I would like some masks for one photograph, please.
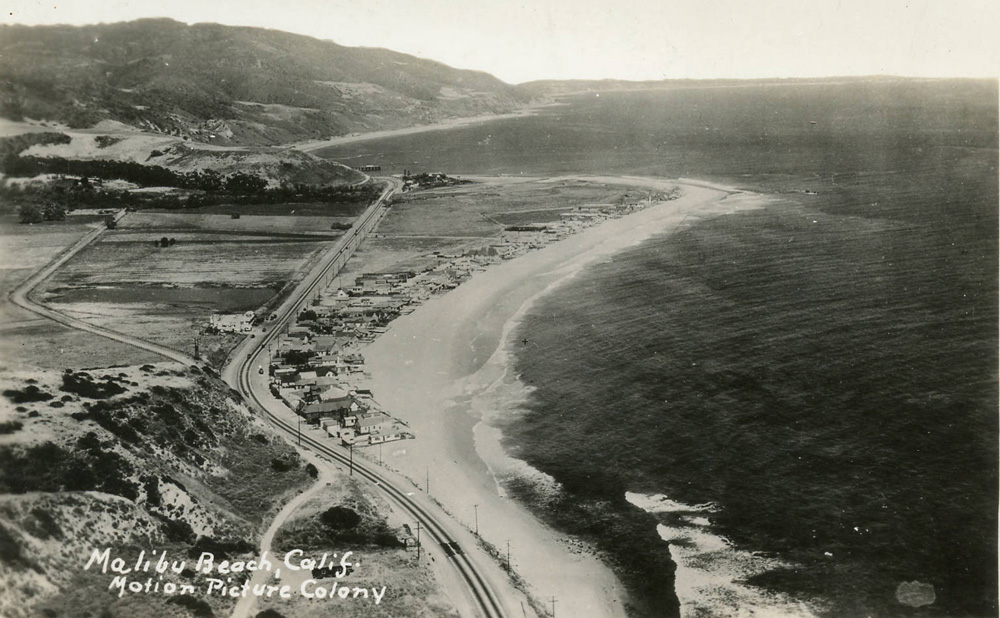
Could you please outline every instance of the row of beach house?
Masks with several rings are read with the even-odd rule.
[[[617,206],[601,204],[583,206],[567,212],[559,220],[537,225],[508,227],[500,237],[489,244],[457,254],[434,253],[435,263],[420,272],[408,271],[359,274],[352,284],[323,292],[271,346],[269,371],[272,393],[281,399],[306,422],[322,427],[329,435],[345,444],[370,445],[412,437],[403,422],[390,416],[380,409],[371,392],[354,386],[366,374],[362,346],[385,332],[396,317],[410,312],[434,295],[453,289],[476,273],[502,261],[513,258],[608,219],[626,214],[642,205],[632,204]],[[213,319],[213,325],[225,322]]]

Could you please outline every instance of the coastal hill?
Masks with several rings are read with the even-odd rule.
[[[267,29],[206,24],[189,25],[168,19],[144,19],[130,22],[81,26],[4,26],[0,31],[0,118],[58,121],[80,129],[108,119],[145,130],[217,145],[269,145],[432,123],[446,119],[514,111],[529,102],[526,94],[486,73],[452,68],[440,63],[382,49],[347,47],[314,38]]]
[[[193,563],[203,550],[221,557],[245,554],[255,549],[260,533],[269,523],[282,501],[310,484],[318,472],[261,421],[217,379],[197,369],[169,363],[91,371],[23,369],[0,371],[0,591],[0,614],[7,616],[123,615],[108,613],[115,596],[106,592],[112,576],[82,569],[93,549],[104,548],[134,564],[141,550],[167,551],[169,557]],[[184,598],[155,595],[135,595],[128,615],[184,615],[170,606],[183,603],[198,615],[212,615],[212,605],[219,611],[219,600],[211,597]],[[197,584],[189,571],[175,581]]]

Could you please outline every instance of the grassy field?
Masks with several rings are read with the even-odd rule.
[[[145,232],[128,232],[108,234],[73,258],[46,285],[47,292],[84,287],[175,286],[208,287],[269,287],[283,283],[290,272],[295,272],[323,245],[315,240],[275,238],[258,234],[250,235],[174,232],[169,229]],[[175,240],[173,246],[161,247],[156,243],[164,236]]]
[[[75,217],[63,222],[21,225],[14,215],[0,216],[0,364],[15,366],[32,365],[47,368],[78,367],[85,368],[123,363],[139,363],[159,360],[155,356],[125,345],[61,326],[14,305],[9,300],[9,294],[35,271],[49,262],[91,230],[88,225],[97,219]]]
[[[197,213],[206,215],[215,214],[228,215],[235,211],[245,215],[284,216],[306,216],[328,218],[356,217],[367,207],[367,203],[359,202],[341,203],[306,202],[302,203],[252,204],[231,205],[227,204],[208,205],[197,208]],[[160,210],[167,213],[174,212],[167,210]]]
[[[440,262],[434,253],[459,254],[488,245],[509,225],[523,225],[558,220],[561,214],[583,205],[619,203],[623,200],[635,201],[646,196],[645,190],[572,178],[480,177],[472,184],[414,192],[399,199],[378,229],[376,236],[365,241],[349,262],[343,273],[345,284],[351,282],[355,275],[365,272],[400,270],[419,271]]]
[[[620,203],[623,199],[635,201],[646,196],[646,191],[574,178],[555,178],[533,179],[498,177],[477,178],[474,184],[410,193],[396,201],[392,213],[380,226],[379,233],[389,236],[400,235],[486,237],[500,233],[506,225],[548,221],[560,218],[558,214],[582,205]]]
[[[210,315],[216,312],[240,312],[260,309],[308,269],[313,260],[340,234],[329,229],[330,221],[312,217],[243,217],[236,219],[222,215],[150,213],[140,212],[126,215],[118,229],[108,232],[77,254],[36,290],[36,298],[71,316],[107,328],[146,339],[188,353],[198,351],[217,365],[239,338],[231,335],[208,335],[203,332]],[[44,349],[48,360],[58,359],[55,366],[96,366],[107,360],[132,363],[156,360],[142,351],[56,327],[47,320],[35,320],[33,315],[3,304],[0,318],[17,326],[21,332],[3,345],[31,359]],[[8,292],[27,276],[92,228],[73,221],[27,227],[13,223],[0,229],[11,240],[12,257],[7,259],[0,283]],[[162,238],[168,238],[168,246],[162,246]],[[100,340],[91,345],[84,343],[92,339]]]
[[[121,222],[119,230],[176,230],[251,233],[339,235],[331,226],[353,223],[354,217],[347,216],[329,217],[319,217],[288,215],[255,215],[241,214],[240,218],[232,218],[231,213],[223,214],[213,214],[199,208],[195,213],[188,212],[144,211],[132,213]]]

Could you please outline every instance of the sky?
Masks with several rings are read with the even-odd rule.
[[[1000,46],[995,29],[1000,20],[1000,1],[991,0],[531,0],[246,0],[2,0],[3,23],[77,25],[130,20],[145,17],[168,17],[187,23],[210,22],[271,28],[308,35],[350,46],[384,47],[462,68],[486,71],[510,83],[542,79],[632,79],[798,77],[885,75],[940,77],[996,77],[1000,72]]]

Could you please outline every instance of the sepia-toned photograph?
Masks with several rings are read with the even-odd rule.
[[[997,618],[1000,437],[999,5],[991,0],[758,0],[541,0],[534,2],[416,0],[9,1],[0,16],[0,618]]]

